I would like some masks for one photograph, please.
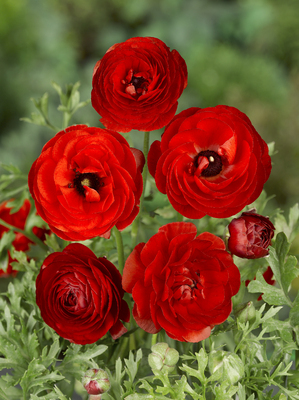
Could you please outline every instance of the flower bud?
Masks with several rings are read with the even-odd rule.
[[[157,343],[151,347],[152,353],[149,354],[148,359],[149,364],[152,369],[154,373],[160,372],[164,373],[168,373],[173,371],[179,359],[179,355],[178,351],[172,348],[169,348],[167,343]]]
[[[271,244],[272,237],[273,239],[275,227],[268,218],[255,213],[253,210],[248,212],[243,212],[240,217],[232,220],[228,227],[230,234],[228,241],[228,247],[230,252],[235,255],[242,258],[253,259],[264,257],[269,254],[268,248]]]
[[[248,321],[250,322],[251,321],[255,320],[256,312],[255,308],[252,301],[247,302],[249,303],[244,303],[239,305],[234,309],[234,313],[240,322],[245,323]]]
[[[93,395],[98,395],[103,393],[109,390],[110,388],[110,384],[108,374],[102,369],[90,369],[88,370],[87,370],[82,380],[82,383],[88,394]]]

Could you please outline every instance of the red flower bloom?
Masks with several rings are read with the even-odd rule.
[[[62,337],[77,344],[87,344],[94,343],[109,331],[115,340],[127,331],[119,319],[129,322],[130,314],[127,304],[122,298],[124,294],[121,285],[121,275],[114,265],[105,258],[97,258],[91,250],[82,244],[70,244],[63,251],[50,254],[44,261],[36,281],[36,301],[41,311],[42,319]]]
[[[107,128],[121,132],[128,132],[134,129],[145,131],[149,131],[161,128],[171,121],[177,109],[178,99],[187,85],[187,70],[186,63],[176,50],[171,51],[161,40],[151,37],[135,37],[124,42],[113,45],[95,66],[92,83],[93,87],[91,95],[92,105],[103,118],[100,120]]]
[[[122,136],[115,132],[83,125],[77,125],[60,132],[45,145],[39,158],[34,162],[29,173],[29,188],[39,214],[49,225],[52,231],[63,239],[79,241],[99,236],[109,237],[111,228],[115,226],[121,230],[128,226],[134,219],[139,211],[138,207],[143,186],[141,173],[144,163],[144,157],[141,151],[130,148],[127,142]]]
[[[150,333],[156,333],[163,328],[170,338],[182,341],[197,342],[208,337],[213,327],[225,321],[229,315],[232,309],[231,297],[238,292],[240,285],[240,274],[229,253],[225,251],[225,244],[221,239],[212,234],[205,232],[196,237],[197,232],[195,224],[182,222],[168,224],[160,228],[157,234],[151,237],[147,243],[138,244],[126,261],[123,276],[123,288],[132,295],[135,302],[133,310],[133,315],[137,323],[141,328]]]
[[[267,269],[263,274],[263,276],[266,282],[270,285],[274,285],[276,281],[272,279],[274,274],[270,266],[269,265]],[[245,283],[246,288],[249,285],[250,281],[251,280],[246,280]],[[258,298],[257,300],[259,301],[262,300],[262,295],[264,294],[261,294]],[[255,276],[254,281],[256,278]]]
[[[228,227],[230,234],[228,242],[228,247],[230,252],[238,257],[252,259],[264,257],[269,254],[268,248],[271,244],[272,237],[273,239],[275,227],[268,218],[252,212],[243,212],[239,218],[234,218],[231,222]]]
[[[245,114],[233,107],[220,106],[203,109],[197,108],[190,108],[178,114],[166,128],[161,140],[153,142],[148,157],[149,171],[154,178],[159,191],[167,194],[170,202],[177,211],[186,217],[194,219],[201,218],[206,215],[218,218],[225,218],[233,215],[258,198],[271,171],[271,160],[268,154],[268,147],[258,134]]]
[[[10,214],[12,207],[8,207],[9,201],[6,201],[0,204],[0,219],[13,226],[22,230],[24,230],[27,218],[29,214],[31,206],[30,202],[27,198],[23,204],[21,208],[15,213]],[[15,231],[15,238],[12,243],[16,251],[21,251],[25,252],[29,250],[29,247],[33,242],[28,238],[21,233]],[[0,277],[7,277],[12,274],[14,277],[18,272],[12,269],[11,263],[18,261],[11,257],[9,250],[8,252],[8,265],[6,271],[0,268]],[[34,234],[40,238],[41,240],[45,240],[45,233],[50,233],[50,231],[43,228],[34,227],[32,230]],[[10,229],[0,224],[0,238],[2,238],[3,234]]]

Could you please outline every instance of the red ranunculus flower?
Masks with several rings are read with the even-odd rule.
[[[91,98],[93,107],[102,117],[101,121],[107,128],[121,132],[128,132],[133,129],[145,131],[149,131],[161,128],[170,122],[176,111],[178,103],[178,99],[187,85],[187,70],[186,63],[176,50],[171,51],[161,40],[151,37],[135,37],[124,42],[113,45],[96,65],[94,69]]]
[[[36,281],[36,301],[41,311],[41,315],[45,322],[64,338],[77,344],[87,344],[94,343],[109,331],[114,340],[118,338],[127,331],[119,319],[128,322],[130,317],[129,309],[126,302],[122,299],[124,292],[121,286],[121,275],[115,266],[105,258],[97,258],[91,250],[82,244],[70,244],[63,251],[50,254],[44,261]]]
[[[169,337],[180,341],[197,342],[208,337],[213,327],[225,321],[232,310],[232,304],[231,297],[238,292],[240,285],[240,274],[230,255],[225,249],[225,244],[221,239],[210,233],[205,232],[196,237],[197,231],[195,224],[184,222],[179,222],[168,224],[160,228],[157,234],[151,237],[147,243],[138,244],[126,261],[123,274],[123,288],[132,295],[135,302],[133,310],[133,315],[137,323],[141,328],[150,333],[156,333],[163,328]]]
[[[230,252],[238,257],[250,259],[260,258],[269,254],[268,248],[271,244],[272,237],[273,239],[275,227],[268,218],[251,211],[249,212],[243,212],[239,218],[234,218],[228,226],[230,236],[228,240],[228,247]]]
[[[0,219],[13,226],[22,230],[24,230],[27,218],[29,214],[31,206],[30,202],[27,198],[21,208],[17,212],[10,214],[12,207],[9,207],[9,201],[6,201],[0,204]],[[28,238],[19,232],[15,232],[15,238],[12,243],[16,251],[21,251],[25,252],[29,250],[29,247],[33,242]],[[8,250],[8,265],[6,271],[0,268],[0,277],[7,277],[12,274],[14,277],[18,272],[12,269],[11,263],[18,261],[12,258],[10,253]],[[38,237],[42,240],[45,240],[45,233],[50,233],[50,230],[43,228],[33,227],[32,232]],[[0,239],[6,231],[10,229],[0,224]]]
[[[270,285],[274,285],[276,281],[273,279],[272,279],[274,274],[270,266],[268,266],[266,271],[263,274],[263,276],[266,282]],[[245,286],[248,286],[250,282],[250,280],[246,280],[245,282]],[[261,294],[258,298],[257,300],[260,301],[262,300],[262,295],[264,294]],[[256,278],[255,276],[254,281]]]
[[[63,239],[78,241],[100,236],[109,237],[111,228],[115,226],[121,230],[130,225],[139,211],[139,204],[143,186],[141,173],[144,163],[144,157],[141,151],[130,148],[126,140],[118,133],[103,129],[77,125],[60,132],[45,145],[39,158],[34,162],[29,173],[29,188],[39,214],[49,225],[51,230]]]
[[[194,219],[202,218],[205,214],[218,218],[225,218],[233,215],[258,198],[271,171],[271,160],[268,154],[268,147],[255,130],[247,116],[233,107],[221,105],[204,109],[191,108],[179,113],[166,128],[161,140],[153,142],[148,157],[149,171],[154,178],[159,191],[167,194],[170,202],[177,211],[186,217]]]

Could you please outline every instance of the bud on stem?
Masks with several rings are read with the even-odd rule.
[[[101,394],[109,390],[110,388],[109,376],[108,375],[104,370],[100,369],[90,369],[88,370],[87,370],[82,380],[82,383],[88,394],[90,395],[89,400],[101,400]]]

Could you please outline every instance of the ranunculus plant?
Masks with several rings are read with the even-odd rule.
[[[53,84],[60,97],[59,111],[63,113],[63,125],[56,128],[48,114],[48,95],[34,101],[40,114],[24,120],[51,128],[54,132],[32,165],[28,176],[16,167],[3,165],[7,173],[0,176],[0,277],[6,288],[0,298],[0,370],[0,398],[6,400],[61,400],[80,399],[101,400],[175,399],[214,400],[299,399],[299,296],[291,285],[299,274],[293,243],[299,231],[299,205],[290,208],[288,219],[278,209],[269,213],[264,185],[270,178],[274,145],[266,143],[247,115],[235,107],[221,105],[205,108],[191,107],[175,115],[179,99],[187,85],[187,66],[182,56],[159,39],[151,37],[136,37],[111,46],[89,74],[92,84],[91,103],[105,128],[71,124],[73,113],[91,101],[80,102],[79,84],[68,85],[65,93],[57,84]],[[152,141],[149,131],[162,128],[163,132],[159,140]],[[144,132],[143,150],[138,148],[140,130]]]

